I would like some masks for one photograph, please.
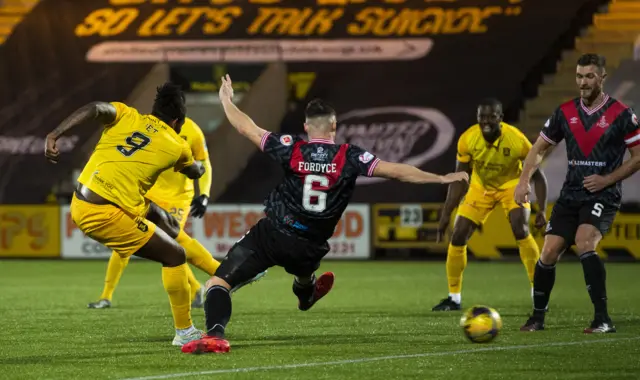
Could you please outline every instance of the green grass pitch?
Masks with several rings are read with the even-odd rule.
[[[112,310],[88,310],[85,305],[99,296],[106,266],[105,261],[0,261],[0,320],[3,329],[0,340],[0,379],[217,379],[625,379],[640,379],[640,266],[633,264],[607,264],[611,313],[619,333],[586,337],[582,332],[592,318],[592,309],[579,262],[560,262],[545,332],[527,333],[517,331],[530,310],[530,291],[524,268],[516,263],[469,262],[464,280],[463,305],[485,304],[496,308],[503,316],[504,328],[496,340],[488,344],[472,344],[466,341],[458,324],[461,312],[435,313],[429,310],[447,293],[444,262],[325,262],[320,269],[335,271],[336,281],[333,291],[308,312],[300,312],[291,290],[291,277],[279,268],[273,268],[262,281],[234,294],[233,316],[227,332],[233,350],[227,355],[186,355],[170,344],[173,334],[168,298],[161,287],[160,265],[140,260],[129,264],[116,291]],[[203,311],[199,308],[192,313],[197,327],[204,328]],[[193,269],[203,283],[207,276]]]

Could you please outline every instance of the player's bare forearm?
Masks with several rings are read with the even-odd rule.
[[[199,178],[204,174],[205,170],[205,168],[203,164],[199,161],[194,161],[191,165],[187,166],[181,170],[179,172],[185,175],[190,179],[191,179],[195,180]]]
[[[74,112],[62,122],[59,126],[49,133],[49,136],[55,139],[59,138],[63,134],[77,126],[93,120],[96,120],[105,125],[112,123],[116,118],[117,112],[114,106],[108,103],[102,102],[92,102],[80,108]]]
[[[546,211],[547,199],[547,193],[548,189],[546,177],[540,168],[534,172],[532,176],[532,180],[534,185],[534,190],[540,213]]]
[[[221,100],[226,115],[232,126],[251,141],[257,146],[260,147],[262,138],[266,132],[265,130],[257,126],[253,120],[246,114],[239,109],[237,107],[229,98],[225,98]]]
[[[432,183],[444,183],[444,177],[433,173],[425,172],[413,166],[405,164],[385,162],[381,160],[375,168],[373,174],[376,177],[381,177],[391,179],[395,179],[400,181],[419,184]]]
[[[546,155],[551,152],[553,146],[545,140],[543,138],[539,137],[534,144],[523,162],[523,169],[521,174],[520,179],[526,181],[530,181],[534,173],[538,170],[539,166]]]
[[[640,145],[628,149],[630,150],[631,156],[628,160],[624,161],[623,164],[611,173],[605,176],[606,181],[608,186],[612,185],[629,177],[635,173],[640,169]]]
[[[458,205],[468,190],[469,185],[465,182],[454,182],[449,185],[445,202],[443,212],[447,213],[447,215],[451,214]],[[456,165],[456,172],[466,172],[471,176],[471,168],[470,163],[463,163],[458,161]]]

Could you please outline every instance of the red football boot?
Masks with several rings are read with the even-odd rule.
[[[325,272],[316,280],[314,292],[311,302],[302,304],[299,299],[299,303],[298,308],[303,311],[309,310],[313,305],[330,292],[334,283],[335,275],[331,272]]]
[[[204,336],[203,338],[198,340],[192,341],[182,346],[182,352],[185,353],[199,354],[206,353],[226,353],[230,351],[230,345],[228,341],[224,339],[215,337],[208,336]]]

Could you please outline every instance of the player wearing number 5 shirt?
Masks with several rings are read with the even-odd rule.
[[[565,181],[547,226],[544,245],[534,275],[534,313],[520,330],[527,331],[544,330],[544,319],[551,292],[555,281],[555,265],[559,257],[568,247],[575,244],[582,264],[588,292],[594,307],[594,318],[590,326],[584,329],[584,333],[607,333],[616,331],[607,310],[606,275],[604,265],[595,250],[600,241],[610,228],[621,202],[622,181],[640,168],[640,133],[637,117],[630,108],[601,91],[606,74],[604,57],[594,54],[585,54],[577,62],[576,81],[580,91],[580,97],[562,104],[547,121],[538,139],[527,156],[520,179],[515,191],[516,202],[527,202],[529,178],[549,150],[561,141],[565,140],[569,166]],[[627,148],[632,156],[623,162]]]
[[[291,135],[271,133],[259,127],[232,103],[231,81],[228,76],[222,79],[220,98],[227,117],[234,127],[280,165],[284,171],[283,181],[267,196],[265,217],[249,230],[245,237],[232,247],[213,278],[207,282],[208,289],[205,302],[206,337],[183,347],[183,352],[227,352],[230,344],[224,339],[225,329],[231,315],[231,301],[229,289],[274,265],[282,266],[289,273],[294,275],[293,290],[298,299],[298,308],[303,311],[309,309],[332,288],[334,273],[325,273],[316,280],[315,273],[322,259],[329,251],[327,240],[331,237],[352,195],[358,176],[376,176],[416,183],[448,183],[456,181],[468,181],[467,173],[460,172],[442,176],[425,172],[409,165],[385,162],[355,145],[334,143],[336,112],[322,100],[311,101],[306,108],[305,130],[309,136],[309,142]]]

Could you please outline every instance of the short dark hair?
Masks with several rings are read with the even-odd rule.
[[[330,105],[321,99],[312,99],[307,105],[305,111],[305,117],[310,118],[326,116],[335,116],[336,114],[335,109]]]
[[[577,60],[577,65],[581,66],[585,66],[594,65],[600,69],[604,69],[606,65],[606,58],[602,55],[591,53],[584,54]]]
[[[482,106],[490,107],[494,107],[502,109],[502,104],[498,99],[494,98],[485,98],[479,103],[478,107],[484,107]]]
[[[180,86],[168,82],[157,88],[157,91],[152,110],[152,114],[168,124],[174,120],[183,121],[186,116],[185,96]]]

